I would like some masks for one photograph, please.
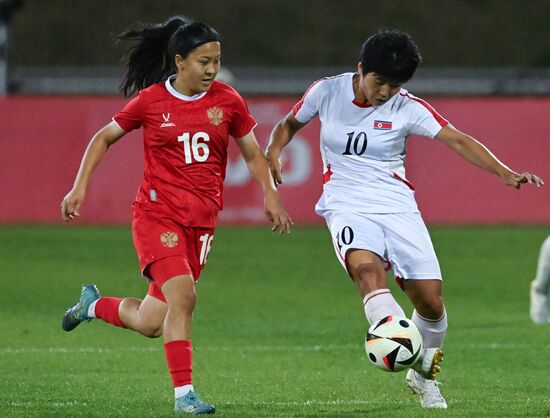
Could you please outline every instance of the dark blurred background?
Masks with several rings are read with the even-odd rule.
[[[87,1],[47,0],[27,0],[14,18],[13,60],[15,66],[72,65],[113,65],[119,61],[120,53],[113,40],[115,35],[136,21],[161,22],[169,16],[177,14],[208,22],[222,34],[225,65],[234,66],[354,66],[362,40],[379,28],[399,28],[410,33],[422,49],[425,66],[464,67],[516,67],[533,68],[550,66],[550,0],[438,0],[393,1],[273,0],[238,1],[234,0],[101,0]]]
[[[378,28],[399,28],[410,33],[422,51],[424,62],[413,85],[416,91],[433,94],[547,94],[550,90],[550,47],[550,0],[519,1],[515,0],[418,0],[414,1],[318,0],[258,0],[254,1],[220,0],[142,0],[96,1],[38,0],[0,0],[0,4],[19,4],[13,16],[10,40],[10,92],[75,92],[70,79],[80,75],[80,89],[93,93],[116,91],[116,81],[121,77],[120,58],[124,47],[115,43],[115,36],[135,22],[161,22],[174,14],[208,22],[222,34],[224,67],[232,71],[237,87],[247,94],[300,93],[308,83],[322,75],[354,69],[362,42]],[[56,81],[61,75],[65,80],[61,83]]]

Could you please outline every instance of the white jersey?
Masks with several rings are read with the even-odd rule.
[[[307,123],[318,114],[321,124],[320,147],[324,168],[323,178],[324,182],[323,193],[316,206],[316,212],[322,216],[326,211],[341,210],[368,213],[405,213],[418,212],[412,184],[406,180],[405,163],[407,138],[411,135],[419,135],[433,138],[448,122],[427,103],[402,89],[389,100],[380,106],[365,105],[356,102],[353,87],[353,73],[345,73],[337,76],[322,79],[313,84],[292,110],[298,122]]]

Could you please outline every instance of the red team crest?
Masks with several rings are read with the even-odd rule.
[[[222,122],[223,116],[223,112],[220,108],[216,107],[212,107],[207,110],[207,115],[212,125],[217,126]]]
[[[160,240],[165,247],[172,248],[178,245],[178,242],[179,238],[176,232],[165,232],[160,235]]]

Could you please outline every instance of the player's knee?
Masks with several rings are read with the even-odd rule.
[[[426,299],[417,304],[415,308],[420,315],[425,318],[431,320],[438,320],[442,318],[444,314],[445,310],[443,300],[440,295],[436,295]]]
[[[355,282],[357,282],[361,287],[374,288],[378,288],[382,280],[384,280],[384,274],[380,267],[375,263],[362,263],[356,268],[352,272],[352,276]]]
[[[176,299],[172,299],[168,301],[168,309],[171,315],[191,315],[194,309],[195,304],[196,300],[196,295],[194,291],[192,292],[187,292],[186,294],[182,295]]]
[[[140,333],[146,337],[151,338],[157,338],[161,336],[162,334],[162,327],[158,328],[160,327],[148,326],[150,327],[145,327],[140,330]]]
[[[142,315],[137,317],[136,323],[134,329],[141,334],[146,337],[151,338],[157,338],[162,335],[163,322],[160,318],[146,317]]]

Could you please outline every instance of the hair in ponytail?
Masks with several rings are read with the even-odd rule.
[[[129,47],[123,59],[127,69],[124,79],[119,87],[126,97],[136,92],[153,84],[162,81],[175,72],[174,58],[177,53],[184,59],[196,48],[203,44],[210,42],[218,42],[220,37],[217,31],[205,23],[195,22],[189,23],[181,17],[173,17],[161,24],[152,25],[141,24],[142,28],[137,30],[128,30],[118,35],[116,39],[132,41],[133,45]]]

